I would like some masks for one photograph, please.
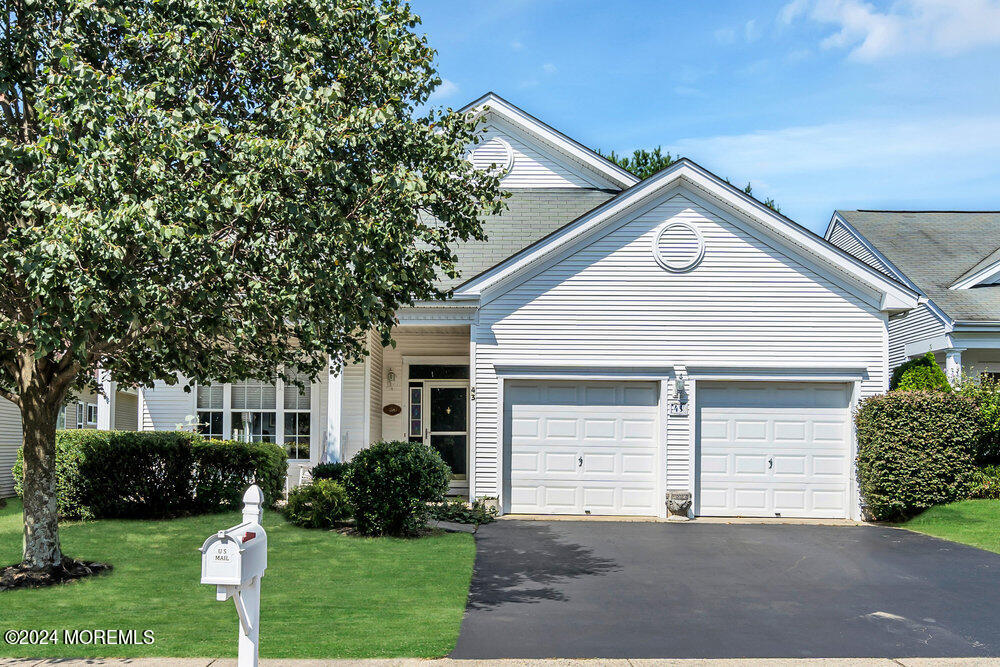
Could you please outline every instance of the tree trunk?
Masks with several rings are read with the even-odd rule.
[[[58,513],[55,462],[55,429],[59,405],[46,400],[44,396],[21,396],[21,411],[23,431],[24,478],[23,483],[23,509],[24,527],[23,560],[25,565],[35,570],[52,570],[61,564],[62,558],[58,530]]]

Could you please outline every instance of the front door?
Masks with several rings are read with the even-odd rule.
[[[468,405],[468,383],[464,381],[427,381],[423,383],[423,403],[426,412],[424,416],[424,442],[438,452],[451,469],[454,480],[466,480],[468,473]]]

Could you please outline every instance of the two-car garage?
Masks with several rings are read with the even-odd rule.
[[[510,381],[505,390],[504,413],[505,511],[516,514],[655,515],[662,514],[667,476],[663,473],[672,466],[683,466],[693,476],[696,515],[733,516],[844,518],[850,515],[851,428],[850,423],[851,384],[843,382],[697,381],[692,415],[662,415],[658,381]],[[689,419],[695,432],[688,447],[667,446],[668,430],[690,435],[690,429],[668,429],[668,420]]]

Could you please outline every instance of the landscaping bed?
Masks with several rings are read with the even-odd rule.
[[[455,644],[466,603],[475,551],[472,535],[461,533],[439,533],[418,539],[358,538],[331,531],[302,529],[291,525],[275,512],[266,512],[264,524],[268,532],[269,568],[262,582],[261,657],[270,658],[438,657],[447,654]],[[212,533],[240,522],[238,512],[159,521],[114,520],[68,523],[61,525],[62,546],[67,556],[113,564],[112,573],[43,589],[10,590],[0,593],[0,638],[7,629],[107,629],[153,631],[155,642],[147,645],[79,645],[17,646],[0,642],[0,656],[65,657],[235,657],[237,615],[232,602],[216,602],[214,587],[199,585],[200,559],[196,548]],[[18,562],[21,548],[21,504],[13,499],[0,512],[0,567]]]

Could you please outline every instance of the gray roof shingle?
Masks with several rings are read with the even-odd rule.
[[[456,279],[444,278],[438,282],[444,290],[454,287],[485,270],[494,266],[536,241],[610,199],[616,193],[600,190],[567,188],[563,189],[524,189],[513,191],[512,196],[506,200],[509,209],[499,216],[490,216],[484,219],[484,226],[488,239],[484,241],[470,241],[458,244],[456,248],[458,259],[457,265],[460,275]]]
[[[984,286],[967,289],[949,289],[951,285],[974,268],[983,269],[991,260],[1000,260],[1000,212],[952,212],[841,210],[839,214],[913,282],[928,297],[949,316],[956,320],[1000,321],[1000,286]]]

